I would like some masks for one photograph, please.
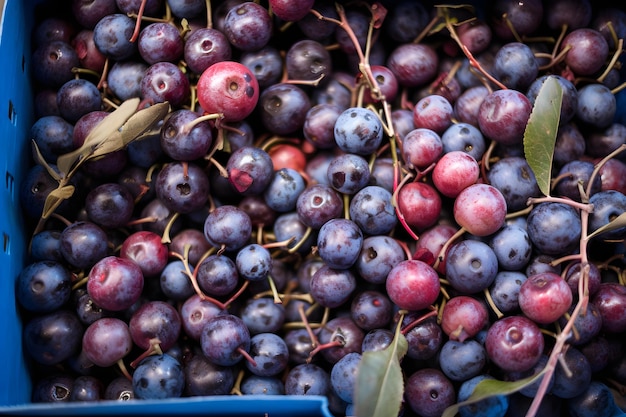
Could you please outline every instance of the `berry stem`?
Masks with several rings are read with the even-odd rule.
[[[142,0],[136,17],[136,22],[134,31],[129,41],[132,42],[136,42],[137,39],[139,35],[141,27],[141,23],[147,0]]]
[[[483,290],[485,298],[490,307],[496,315],[498,319],[499,319],[505,316],[504,315],[495,304],[495,303],[488,288],[486,288]]]
[[[132,381],[132,376],[128,370],[123,360],[124,359],[119,359],[117,362],[118,367],[123,375],[130,381]]]
[[[414,320],[401,329],[400,333],[406,336],[407,333],[414,328],[419,324],[432,317],[436,317],[438,314],[438,310],[435,308],[431,306],[431,311],[425,314]]]
[[[454,242],[466,232],[466,229],[462,226],[458,231],[447,240],[442,247],[437,255],[433,268],[436,270],[440,264],[443,260],[448,249]]]

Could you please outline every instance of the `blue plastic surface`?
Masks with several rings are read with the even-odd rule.
[[[30,149],[29,134],[33,119],[32,89],[29,81],[30,61],[30,34],[32,30],[35,1],[15,0],[4,0],[2,13],[0,45],[0,54],[3,58],[0,70],[0,145],[0,298],[0,354],[3,369],[0,373],[0,415],[28,416],[139,415],[217,416],[322,417],[331,417],[326,397],[266,396],[242,396],[198,397],[159,401],[146,401],[138,400],[127,402],[104,401],[96,403],[72,403],[60,405],[34,404],[30,402],[32,385],[22,347],[22,327],[14,295],[14,283],[24,265],[27,239],[19,204],[19,185],[30,164]]]

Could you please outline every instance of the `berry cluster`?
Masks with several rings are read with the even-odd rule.
[[[24,322],[24,348],[32,364],[33,402],[156,399],[229,394],[326,395],[333,415],[476,416],[560,415],[619,416],[626,391],[626,287],[623,258],[626,234],[626,126],[619,115],[617,99],[626,79],[621,69],[626,10],[592,7],[590,0],[497,0],[488,4],[429,6],[413,0],[370,2],[291,1],[73,0],[63,7],[45,2],[39,5],[31,58],[36,119],[30,132],[34,162],[20,188],[20,200],[32,232],[29,263],[17,278],[16,295]],[[474,402],[471,392],[497,379],[489,397]],[[388,385],[366,398],[382,380]]]

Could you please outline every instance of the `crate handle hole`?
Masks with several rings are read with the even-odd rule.
[[[15,125],[16,121],[16,112],[15,107],[12,101],[13,100],[9,100],[8,111],[8,116],[10,121]]]
[[[3,232],[3,249],[4,253],[9,254],[10,252],[10,236],[5,232]]]
[[[13,195],[13,190],[15,181],[14,177],[11,173],[7,171],[6,173],[5,180],[5,185],[10,194]]]

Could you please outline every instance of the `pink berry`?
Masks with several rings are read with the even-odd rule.
[[[452,298],[446,303],[442,314],[441,325],[444,332],[448,335],[451,340],[463,341],[474,336],[483,329],[488,322],[488,311],[484,304],[472,297],[468,296],[457,296]]]
[[[399,263],[391,269],[387,277],[386,286],[387,293],[392,302],[396,304],[399,308],[413,311],[425,309],[436,301],[440,290],[440,285],[438,273],[430,265],[418,260],[406,260]]]
[[[572,303],[573,298],[571,289],[567,283],[560,275],[550,272],[545,272],[529,276],[527,280],[522,283],[518,297],[519,306],[523,313],[529,318],[539,324],[547,324],[555,322],[568,311]]]
[[[494,187],[486,184],[472,184],[459,193],[455,200],[453,208],[453,214],[456,222],[470,233],[476,236],[486,236],[496,232],[504,225],[507,208],[506,202],[500,191]]]
[[[450,151],[442,156],[436,164],[432,173],[432,179],[434,184],[438,191],[448,197],[453,198],[457,196],[464,189],[478,181],[480,170],[478,163],[475,158],[463,151]]]
[[[398,193],[398,207],[404,218],[407,224],[418,229],[424,229],[434,225],[440,216],[442,207],[442,202],[440,197],[436,190],[429,184],[421,182],[413,182],[403,186]]]
[[[422,169],[426,168],[433,163],[441,156],[443,149],[443,144],[440,135],[431,129],[423,128],[416,128],[407,133],[402,142],[402,153],[403,159],[409,168],[413,168]]]
[[[229,122],[240,121],[247,117],[254,109],[259,99],[259,88],[258,81],[247,67],[239,63],[231,61],[222,61],[212,65],[205,70],[200,77],[197,84],[197,90],[199,105],[208,113],[223,113],[223,120]]]

